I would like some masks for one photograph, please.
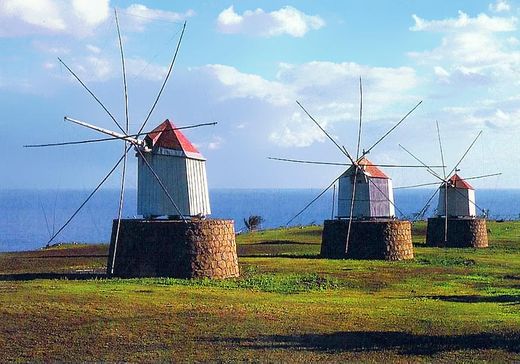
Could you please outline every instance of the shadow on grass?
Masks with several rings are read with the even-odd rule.
[[[302,259],[324,259],[318,254],[292,254],[288,253],[268,254],[270,253],[262,254],[246,253],[244,254],[239,254],[238,257],[241,258],[279,258]]]
[[[472,303],[508,303],[516,305],[520,304],[520,295],[498,295],[494,296],[472,295],[452,295],[450,296],[424,296],[423,298],[445,301],[449,302]],[[520,342],[519,345],[520,348]]]
[[[238,338],[231,338],[219,340],[235,347],[241,347],[260,350],[271,349],[304,350],[331,352],[365,352],[387,350],[396,351],[401,354],[412,355],[431,355],[439,352],[465,350],[481,350],[485,349],[498,350],[503,350],[514,353],[520,353],[520,332],[505,334],[495,334],[487,333],[467,335],[449,336],[417,335],[400,332],[338,332],[327,334],[281,335],[263,336],[248,339]]]
[[[104,273],[19,273],[17,274],[0,274],[0,281],[28,281],[40,279],[54,279],[77,280],[81,280],[102,279],[110,277]]]
[[[21,259],[51,259],[70,258],[108,258],[108,254],[85,254],[81,255],[77,254],[78,255],[48,255],[28,256],[22,256]]]
[[[318,243],[304,242],[295,241],[289,240],[266,240],[268,241],[264,241],[252,243],[248,243],[247,245],[255,246],[256,245],[318,245]]]

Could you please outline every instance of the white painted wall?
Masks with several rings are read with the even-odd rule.
[[[379,186],[376,188],[373,183],[368,180],[369,177],[358,175],[354,200],[354,207],[352,217],[357,218],[386,217],[395,217],[395,209],[393,205],[393,194],[392,181],[389,179],[371,179]],[[343,218],[350,217],[351,202],[353,185],[350,175],[344,174],[339,178],[338,201],[338,211],[337,216]]]
[[[182,214],[186,216],[206,215],[211,214],[205,166],[206,161],[176,156],[151,153],[146,153],[145,157],[163,183]],[[140,156],[138,156],[138,188],[137,213],[144,216],[157,215],[179,215],[179,214],[154,176]]]
[[[448,216],[455,216],[472,217],[476,216],[475,195],[475,190],[448,187],[448,208],[447,210]],[[445,216],[445,189],[443,185],[439,190],[439,197],[437,209],[437,216]]]

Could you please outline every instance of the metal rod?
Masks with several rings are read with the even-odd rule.
[[[129,119],[128,96],[127,82],[126,73],[126,69],[125,64],[124,51],[121,36],[119,22],[116,8],[114,8],[114,12],[117,31],[120,51],[122,70],[122,75],[124,91],[125,118],[125,134],[128,135],[129,129]]]
[[[42,202],[39,193],[38,195],[38,201],[42,211],[46,225],[47,233],[48,231],[48,236],[51,237],[52,235],[49,225],[49,224],[46,212]]]
[[[482,129],[467,149],[456,165],[453,168],[448,175],[450,175],[455,171],[471,149],[475,143],[482,133]]]
[[[293,159],[283,158],[271,157],[267,157],[267,159],[281,161],[297,163],[308,164],[326,165],[341,166],[346,166],[350,167],[352,164],[336,162],[331,162],[313,161]],[[372,164],[373,166],[391,168],[428,168],[423,165],[408,165],[386,164]],[[429,168],[441,168],[443,166],[429,166]]]
[[[444,204],[445,202],[445,210],[444,233],[444,243],[446,246],[448,239],[448,183],[446,182],[447,178],[446,171],[445,167],[443,167],[443,177],[444,181],[445,199]],[[439,125],[438,121],[436,119],[436,126],[439,146],[441,158],[442,165],[444,166],[445,164],[444,159],[444,155],[443,151]]]
[[[330,189],[343,174],[343,172],[341,175],[334,179],[332,183],[325,189],[319,194],[301,210],[292,218],[286,223],[286,227],[287,226],[295,219],[299,216],[317,200]]]
[[[425,186],[438,185],[438,182],[433,182],[431,183],[426,183],[413,185],[407,186],[394,187],[394,191],[396,189],[403,189],[412,188],[421,187]],[[493,173],[495,174],[491,174],[476,176],[472,177],[464,178],[464,180],[469,180],[485,178],[502,175],[502,173]]]
[[[359,118],[358,137],[357,141],[356,158],[357,159],[359,158],[360,148],[361,139],[362,127],[362,118],[363,102],[362,81],[361,76],[359,79],[360,103],[359,116]]]
[[[446,182],[444,182],[445,196],[445,202],[444,200],[445,206],[445,212],[444,231],[444,243],[447,244],[448,236],[448,183]]]
[[[67,65],[67,64],[58,57],[59,62],[63,64],[66,68],[76,79],[87,91],[104,110],[110,117],[120,130],[124,133],[124,130],[111,113],[105,106],[86,85]]]
[[[372,178],[368,178],[368,181],[373,184],[373,185],[385,198],[399,213],[402,216],[404,216],[404,213],[396,206],[394,202],[390,200],[390,199],[377,185],[373,180],[372,182]]]
[[[48,246],[52,241],[73,219],[85,205],[99,189],[116,169],[124,158],[123,154],[118,161],[114,166],[108,173],[101,181],[85,200],[75,211],[72,215],[65,223],[49,240],[46,244]]]
[[[400,147],[417,161],[423,165],[431,174],[442,181],[444,181],[445,180],[441,177],[427,165],[423,162],[417,157],[403,146],[400,143],[399,146]]]
[[[438,140],[441,158],[442,165],[443,167],[443,176],[446,181],[446,179],[447,177],[445,167],[444,155],[443,150],[442,143],[441,139],[439,126],[438,121],[436,121],[436,125]]]
[[[351,202],[350,209],[348,226],[347,233],[345,250],[345,254],[348,252],[349,242],[351,230],[352,221],[353,217],[353,213],[355,198],[357,179],[358,168],[356,168],[354,174],[353,185],[351,198]]]
[[[122,139],[132,143],[140,146],[144,146],[144,141],[140,140],[130,137],[125,134],[121,134],[116,132],[110,131],[110,130],[93,125],[86,122],[71,118],[65,116],[64,119],[65,120],[69,121],[88,128],[95,130],[104,134],[106,134],[116,138],[117,139]]]
[[[430,203],[435,196],[439,190],[439,188],[436,188],[432,196],[429,198],[424,206],[419,212],[414,221],[414,222],[417,221],[420,216],[424,215],[426,211],[429,206]],[[439,186],[442,187],[442,185]]]
[[[353,186],[352,190],[350,210],[346,241],[345,248],[345,254],[349,253],[348,252],[351,230],[355,200],[357,182],[358,168],[356,168],[354,173]],[[362,119],[363,101],[362,84],[362,80],[360,76],[359,81],[360,100],[359,115],[359,119],[358,134],[356,150],[356,160],[359,164],[359,158],[361,138],[362,126]],[[344,146],[342,147],[346,150]]]
[[[161,87],[153,104],[146,118],[138,131],[139,134],[145,127],[155,108],[159,100],[167,82],[169,78],[175,63],[177,56],[185,30],[186,26],[186,20],[183,25],[182,31],[175,51],[166,76]]]
[[[165,193],[172,204],[179,214],[179,215],[183,221],[183,222],[187,223],[187,220],[182,213],[166,188],[160,178],[152,167],[147,160],[140,148],[136,148],[137,152],[138,152],[145,163],[147,167],[153,175],[159,184],[162,189]]]
[[[485,211],[484,209],[478,206],[475,202],[470,200],[469,197],[468,197],[461,192],[460,192],[458,188],[454,187],[453,187],[456,193],[457,193],[462,196],[469,202],[474,205],[477,209],[484,213]]]
[[[125,140],[124,145],[124,154],[122,170],[121,181],[121,185],[118,210],[117,221],[116,233],[114,243],[113,251],[111,268],[110,273],[112,276],[114,273],[114,266],[115,266],[117,250],[120,233],[122,212],[124,203],[125,181],[126,174],[127,154],[127,143]]]
[[[379,139],[369,148],[363,154],[365,155],[369,153],[370,153],[370,151],[384,139],[394,130],[418,107],[422,102],[421,100],[417,105],[410,110],[399,122],[388,131]]]
[[[301,102],[297,101],[296,102],[300,107],[307,115],[319,128],[328,138],[328,139],[332,141],[340,151],[344,154],[353,162],[352,158],[346,149],[342,148],[335,140],[310,114],[300,103]]]
[[[333,187],[332,205],[331,220],[334,219],[335,206],[336,190],[336,184],[334,184]]]
[[[303,160],[290,159],[273,157],[272,157],[267,157],[267,159],[281,161],[297,163],[308,164],[326,165],[341,166],[351,166],[347,163],[331,162],[309,161]]]
[[[120,234],[122,212],[124,203],[125,182],[127,158],[127,142],[124,140],[124,156],[122,169],[120,194],[118,210],[118,214],[116,232],[114,243],[111,270],[110,274],[114,274],[114,268],[116,259],[118,243]],[[117,11],[114,7],[114,12],[117,31],[119,43],[121,59],[124,95],[125,113],[125,134],[128,135],[129,131],[129,120],[128,99],[128,95],[125,64],[124,53],[122,42],[117,12]]]
[[[99,142],[118,140],[123,140],[129,137],[137,137],[143,135],[149,134],[153,131],[146,131],[148,132],[143,132],[136,134],[130,134],[126,136],[116,136],[104,138],[91,139],[87,140],[75,141],[55,143],[39,144],[27,145],[23,145],[24,148],[50,147],[59,146],[72,145],[85,144]],[[218,122],[213,122],[209,123],[204,123],[186,126],[184,127],[176,127],[171,130],[178,130],[189,129],[204,126],[216,125]]]
[[[405,186],[394,187],[394,190],[401,189],[405,189],[421,187],[437,185],[440,183],[438,182],[433,182],[429,183],[425,183],[413,185]]]

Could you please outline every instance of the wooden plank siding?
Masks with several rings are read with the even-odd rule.
[[[395,209],[393,205],[393,193],[392,182],[390,179],[374,178],[358,175],[354,200],[353,217],[358,218],[395,217]],[[353,176],[346,173],[339,179],[338,202],[338,217],[342,218],[346,218],[350,217],[350,212],[353,183]]]
[[[181,157],[148,153],[145,157],[159,177],[183,215],[188,216],[194,216],[199,214],[206,215],[210,213],[209,198],[204,161]],[[137,202],[138,214],[147,217],[151,216],[180,215],[140,156],[138,162],[138,197]]]
[[[472,217],[476,216],[475,197],[475,191],[470,189],[448,187],[448,216],[455,217],[459,216],[462,217]],[[445,216],[445,188],[440,186],[439,193],[439,197],[437,209],[437,216]]]

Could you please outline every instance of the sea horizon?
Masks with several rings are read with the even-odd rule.
[[[31,189],[17,188],[0,191],[0,251],[16,251],[36,249],[45,246],[49,239],[63,224],[90,193],[88,189]],[[261,227],[265,229],[283,227],[309,202],[323,190],[314,188],[210,188],[210,197],[212,212],[210,218],[234,219],[236,232],[245,231],[245,226],[243,220],[251,215],[258,215],[265,219]],[[117,188],[106,188],[98,191],[75,218],[51,243],[75,242],[80,243],[109,243],[112,224],[112,220],[116,218],[119,193]],[[514,202],[520,200],[520,189],[496,189],[477,189],[476,194],[476,203],[479,208],[489,210],[488,219],[518,220],[520,216],[520,209]],[[418,189],[394,190],[394,196],[397,218],[414,220],[414,215],[423,208],[426,202],[436,189],[429,188],[416,188]],[[289,226],[321,225],[323,220],[332,218],[332,191],[328,191],[300,216],[294,219]],[[136,218],[136,188],[126,189],[123,218]],[[432,215],[437,202],[434,197],[424,218]]]

